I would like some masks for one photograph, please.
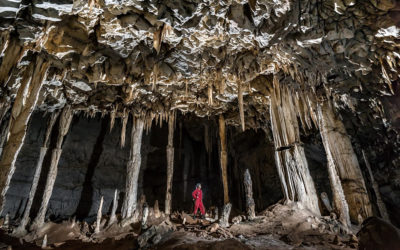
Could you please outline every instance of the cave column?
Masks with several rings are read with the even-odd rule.
[[[0,169],[0,187],[1,191],[0,202],[1,211],[5,201],[5,195],[8,189],[10,181],[15,169],[15,163],[19,152],[22,147],[28,125],[29,120],[37,102],[42,85],[42,81],[46,77],[49,63],[45,61],[40,56],[36,56],[36,61],[30,63],[25,70],[21,81],[21,85],[18,90],[11,112],[8,135],[8,140],[5,145],[1,156]]]
[[[173,144],[174,132],[175,114],[173,114],[169,116],[168,123],[168,135],[167,156],[167,186],[165,202],[165,214],[170,214],[171,212],[172,189],[173,174],[174,168],[174,149]]]
[[[40,209],[32,225],[32,229],[36,229],[41,227],[44,223],[45,216],[47,211],[48,204],[51,197],[57,175],[58,167],[59,160],[62,152],[62,146],[64,138],[68,132],[70,127],[71,122],[73,117],[73,112],[70,106],[65,106],[60,116],[59,128],[59,132],[57,137],[56,148],[52,151],[50,167],[47,177],[46,183]]]
[[[131,146],[130,157],[127,166],[126,186],[124,199],[122,207],[122,218],[124,219],[132,217],[133,214],[137,207],[138,180],[140,171],[141,161],[141,153],[142,137],[143,133],[144,123],[143,119],[133,119],[132,129],[131,136]]]
[[[226,137],[225,120],[223,115],[221,114],[219,117],[219,128],[220,148],[220,163],[223,187],[224,203],[225,204],[229,203],[229,192],[228,188],[227,171],[227,150]]]
[[[248,219],[251,220],[255,218],[255,203],[253,197],[253,193],[252,182],[249,170],[247,169],[246,168],[244,175],[244,182],[246,197],[246,207],[247,211]]]
[[[39,158],[37,162],[33,179],[32,184],[29,195],[27,204],[19,226],[18,227],[15,232],[15,234],[21,233],[22,235],[25,231],[25,228],[29,221],[29,217],[30,211],[37,188],[39,181],[40,176],[44,158],[48,150],[51,132],[55,123],[59,113],[57,112],[53,112],[49,120],[44,140],[43,145],[40,150],[40,153]]]
[[[333,110],[333,108],[327,100],[318,104],[318,117],[321,136],[328,159],[328,167],[336,170],[340,178],[344,193],[349,209],[350,219],[355,222],[358,222],[360,215],[363,220],[372,215],[372,209],[361,170],[355,153],[351,144],[350,139],[346,131],[343,123],[336,115]]]
[[[303,147],[300,141],[300,133],[292,97],[294,95],[287,86],[281,86],[275,77],[274,80],[274,91],[271,96],[270,114],[271,118],[271,124],[274,141],[275,151],[275,157],[278,173],[280,178],[283,191],[286,200],[291,201],[296,201],[301,203],[316,214],[320,214],[318,203],[318,197],[315,189],[314,182],[311,176]]]

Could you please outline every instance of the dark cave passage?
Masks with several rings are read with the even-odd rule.
[[[115,189],[119,190],[121,199],[125,188],[126,165],[129,155],[131,122],[128,121],[126,145],[121,149],[120,142],[121,122],[117,119],[113,130],[109,133],[109,117],[99,117],[90,118],[80,115],[75,117],[69,133],[64,143],[57,176],[47,215],[53,219],[65,219],[75,215],[78,219],[93,220],[96,214],[100,197],[104,196],[103,215],[110,212]],[[202,183],[205,208],[222,207],[223,201],[221,174],[219,159],[218,128],[215,120],[179,114],[176,122],[174,141],[175,154],[173,183],[172,210],[192,212],[193,207],[191,195],[196,183]],[[253,182],[253,189],[256,206],[256,211],[261,211],[283,198],[274,161],[273,147],[263,131],[249,129],[242,133],[237,127],[228,127],[228,173],[229,193],[233,208],[238,213],[245,211],[245,197],[243,183],[244,170],[249,169]],[[146,196],[147,203],[152,207],[157,199],[161,210],[163,210],[165,201],[166,173],[166,152],[168,129],[165,122],[161,124],[153,124],[150,130],[143,135],[141,153],[142,157],[138,193]],[[3,214],[9,213],[11,218],[15,218],[22,213],[26,203],[35,164],[45,129],[43,125],[43,113],[35,113],[29,125],[28,136],[17,161],[17,169],[11,181],[11,187],[7,194],[7,200]],[[31,215],[34,216],[38,212],[49,164],[49,153],[47,153]],[[53,129],[49,151],[54,147],[57,129]],[[118,204],[122,205],[122,198]]]

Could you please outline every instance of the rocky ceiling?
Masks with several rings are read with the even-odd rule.
[[[388,119],[384,114],[381,96],[394,96],[397,84],[400,55],[398,40],[400,36],[400,4],[392,0],[281,0],[227,0],[223,1],[189,0],[144,1],[138,0],[0,0],[1,42],[0,46],[2,65],[10,65],[0,73],[1,97],[4,103],[12,101],[18,89],[24,71],[35,57],[45,57],[50,66],[42,91],[39,108],[43,110],[59,109],[67,103],[77,110],[84,110],[92,113],[129,110],[138,114],[152,114],[163,113],[176,109],[186,112],[193,112],[199,116],[209,116],[224,113],[228,121],[239,125],[239,109],[245,114],[246,126],[259,127],[268,122],[269,115],[268,108],[273,76],[281,82],[291,87],[296,95],[303,91],[317,98],[325,96],[333,99],[336,107],[352,114],[358,114],[362,123],[378,120],[383,127]]]

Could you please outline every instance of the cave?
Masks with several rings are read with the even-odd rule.
[[[394,0],[366,1],[344,0],[211,1],[197,0],[156,1],[128,0],[0,0],[0,249],[348,249],[400,249],[400,99],[399,76],[400,2]]]

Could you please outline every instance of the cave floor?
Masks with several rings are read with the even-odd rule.
[[[245,216],[237,216],[233,218],[229,227],[225,228],[221,227],[210,218],[203,220],[195,219],[183,212],[175,212],[168,218],[163,216],[156,218],[149,217],[146,230],[141,230],[139,225],[122,228],[116,224],[103,230],[98,234],[91,234],[84,230],[84,223],[67,221],[59,224],[49,222],[40,230],[30,233],[19,239],[11,236],[2,229],[0,236],[0,249],[7,249],[8,245],[15,249],[41,249],[44,235],[47,235],[47,249],[164,249],[356,249],[358,245],[357,239],[353,232],[358,229],[346,230],[334,219],[327,216],[316,216],[305,210],[298,204],[291,204],[287,205],[275,204],[257,215],[253,221],[245,221]]]

